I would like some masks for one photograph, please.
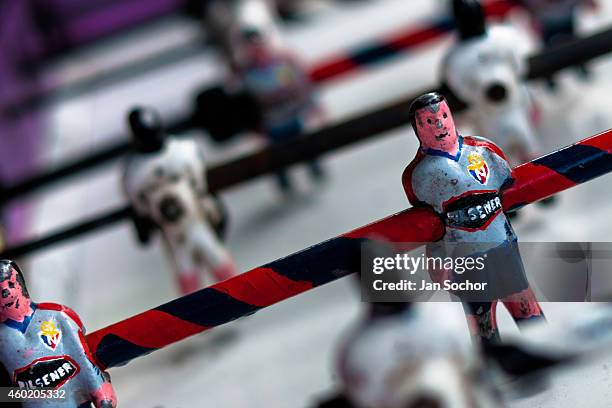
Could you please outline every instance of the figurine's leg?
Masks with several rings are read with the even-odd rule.
[[[496,313],[497,301],[491,302],[464,302],[463,305],[471,335],[474,340],[483,343],[496,343],[501,341],[496,319]]]
[[[178,243],[171,243],[166,241],[166,251],[173,265],[174,272],[176,276],[176,280],[181,294],[186,295],[194,292],[198,290],[202,287],[201,274],[200,270],[191,261],[186,245],[186,242]]]
[[[308,163],[309,170],[314,181],[320,182],[324,180],[326,175],[324,170],[319,161],[317,160],[313,160]]]
[[[505,297],[501,300],[519,327],[524,323],[539,320],[545,320],[544,314],[531,288],[528,288],[520,292]]]
[[[115,408],[117,405],[117,398],[114,390],[110,382],[104,382],[101,387],[100,387],[92,393],[93,401],[96,408]]]
[[[266,131],[269,141],[273,145],[282,144],[297,137],[301,136],[303,128],[302,124],[299,118],[293,118],[287,122],[270,127]],[[285,194],[291,193],[294,188],[288,173],[288,167],[284,167],[276,171],[275,175],[277,180],[278,185],[281,191]]]
[[[283,193],[287,193],[291,192],[292,188],[292,184],[289,178],[287,171],[287,169],[281,169],[276,172],[276,178],[280,189]]]
[[[209,194],[202,199],[203,218],[207,219],[218,236],[221,240],[225,239],[227,231],[229,215],[228,211],[223,201],[215,194]]]
[[[202,282],[198,271],[193,270],[193,271],[179,271],[178,282],[179,288],[182,294],[185,295],[192,293],[198,290],[202,287]]]
[[[194,235],[194,239],[193,260],[195,264],[201,266],[202,270],[207,269],[217,282],[222,282],[237,275],[237,270],[233,260],[230,254],[213,230],[210,225],[207,224],[200,227]]]
[[[221,282],[236,276],[237,270],[235,265],[232,259],[228,257],[225,261],[215,267],[211,268],[211,272],[217,281],[217,282]]]

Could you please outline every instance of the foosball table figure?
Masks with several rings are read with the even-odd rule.
[[[180,289],[183,295],[201,289],[203,272],[209,272],[216,282],[232,278],[236,273],[234,262],[222,239],[227,217],[223,206],[220,201],[208,191],[206,176],[206,165],[201,148],[196,139],[188,137],[180,138],[167,136],[155,111],[145,108],[138,108],[129,113],[129,122],[132,134],[134,150],[127,160],[123,177],[124,189],[133,209],[133,222],[141,244],[147,244],[153,232],[159,230],[175,271]]]
[[[1,260],[0,266],[0,366],[10,379],[10,386],[25,390],[36,390],[44,388],[44,398],[29,399],[21,404],[25,408],[54,407],[81,408],[91,408],[92,404],[96,408],[115,408],[118,403],[108,374],[99,367],[92,357],[85,339],[85,329],[77,314],[66,306],[53,303],[35,303],[30,299],[23,276],[18,266],[13,261]]]
[[[502,207],[503,191],[513,183],[512,170],[502,150],[489,140],[481,137],[464,137],[458,134],[451,112],[445,98],[440,93],[428,93],[416,99],[410,109],[411,124],[420,142],[420,147],[415,157],[403,172],[403,187],[412,206],[427,206],[437,213],[445,223],[445,234],[442,240],[428,245],[427,252],[433,256],[447,257],[458,251],[463,255],[484,258],[484,268],[461,273],[443,268],[429,272],[435,281],[464,282],[468,281],[486,283],[486,290],[481,292],[463,291],[456,293],[463,302],[472,335],[486,342],[495,342],[500,339],[496,319],[497,302],[502,301],[516,322],[520,324],[527,321],[544,319],[544,315],[527,280],[517,242],[517,237]]]

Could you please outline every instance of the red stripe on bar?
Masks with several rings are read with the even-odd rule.
[[[156,310],[149,310],[92,333],[87,336],[87,341],[90,347],[92,354],[96,354],[97,348],[101,340],[108,335],[115,335],[138,346],[155,349],[163,347],[192,335],[206,330],[207,328],[199,325],[184,321],[166,313]],[[130,320],[129,326],[123,323],[126,320]]]
[[[427,242],[439,240],[444,234],[444,225],[441,219],[429,208],[412,208],[365,226],[343,235],[349,238],[363,238],[380,239],[395,242]]]
[[[437,28],[427,28],[416,32],[404,33],[390,38],[384,43],[391,47],[400,50],[408,49],[417,45],[422,45],[447,33],[447,31],[444,31]]]
[[[341,57],[341,59],[334,60],[322,63],[317,65],[311,69],[309,75],[313,82],[321,82],[341,75],[342,74],[353,71],[359,68],[359,65],[354,63],[350,58]]]
[[[239,278],[229,280],[213,285],[212,288],[224,293],[239,301],[252,305],[260,307],[268,306],[278,302],[284,299],[289,298],[313,288],[313,283],[304,281],[294,281],[286,277],[281,275],[269,268],[260,267],[250,271]]]

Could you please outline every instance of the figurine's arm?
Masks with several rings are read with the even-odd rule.
[[[290,53],[286,55],[286,57],[290,63],[296,76],[297,76],[300,89],[299,98],[300,96],[300,102],[307,113],[307,121],[312,127],[320,126],[325,119],[326,113],[319,102],[315,87],[310,78],[304,69],[305,65],[296,55]]]
[[[225,238],[229,217],[227,209],[222,200],[215,194],[209,194],[201,201],[204,207],[209,221],[216,233],[221,239]]]
[[[501,171],[504,177],[504,182],[500,189],[500,194],[503,195],[503,191],[510,187],[515,181],[513,174],[513,170],[507,158],[502,150],[497,145],[492,142],[487,140],[488,145],[490,150],[492,150],[499,167],[499,171]]]
[[[189,172],[190,182],[198,197],[208,220],[219,237],[223,238],[226,230],[228,215],[226,208],[218,196],[208,190],[207,178],[206,171],[207,169],[204,150],[203,146],[199,140],[193,140],[193,154],[190,158]]]
[[[207,179],[207,166],[205,150],[200,139],[194,139],[190,141],[193,143],[193,149],[189,158],[186,159],[189,161],[190,180],[192,185],[195,189],[198,196],[204,198],[209,195]]]
[[[132,223],[136,232],[138,240],[141,244],[146,245],[150,242],[152,233],[156,227],[155,223],[148,217],[139,215],[133,207],[131,210],[131,215]]]
[[[418,197],[413,187],[412,178],[413,172],[423,155],[419,149],[416,156],[411,163],[407,166],[402,175],[402,183],[408,200],[411,205],[416,207],[429,205],[423,201]]]
[[[80,346],[82,352],[75,356],[78,363],[81,367],[81,375],[85,376],[83,384],[86,384],[87,392],[96,408],[116,408],[117,404],[117,399],[113,388],[110,381],[110,376],[99,368],[92,356],[85,338],[85,329],[78,315],[71,309],[65,306],[57,305],[61,310],[69,319],[67,323],[70,327],[73,341]],[[50,306],[55,307],[56,305]]]
[[[8,371],[0,361],[0,387],[13,387],[13,385]],[[9,402],[7,403],[2,403],[2,407],[11,408],[21,408],[22,406],[21,404],[16,402],[14,403]]]
[[[130,213],[130,217],[138,239],[141,244],[146,245],[150,242],[151,236],[156,227],[156,225],[152,219],[146,213],[147,204],[144,196],[137,194],[135,187],[130,182],[130,177],[129,162],[124,171],[123,178],[123,187],[124,193],[129,200],[131,205]]]

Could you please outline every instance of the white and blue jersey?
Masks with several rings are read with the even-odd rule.
[[[443,257],[450,256],[486,257],[484,269],[453,275],[454,280],[470,279],[488,284],[486,292],[479,294],[478,300],[485,298],[497,299],[509,294],[519,292],[528,286],[517,244],[517,238],[507,217],[503,210],[501,192],[513,181],[511,168],[501,150],[489,140],[478,137],[459,137],[459,149],[455,156],[436,150],[419,150],[416,157],[407,167],[403,174],[403,184],[410,203],[415,206],[429,206],[444,220],[445,234],[441,241],[428,245],[428,252],[432,255]]]
[[[0,324],[0,362],[10,376],[13,386],[24,389],[48,388],[63,391],[65,399],[39,399],[22,403],[24,408],[53,407],[89,407],[94,398],[92,394],[107,382],[102,372],[95,364],[89,353],[85,340],[83,327],[77,315],[67,307],[51,303],[32,304],[33,313],[21,322],[8,320]]]
[[[309,78],[302,68],[294,59],[287,55],[279,55],[267,64],[251,66],[244,69],[241,74],[244,87],[256,98],[262,108],[264,129],[270,138],[274,141],[279,141],[284,138],[298,135],[302,132],[305,116],[314,105],[312,94],[312,88]]]

